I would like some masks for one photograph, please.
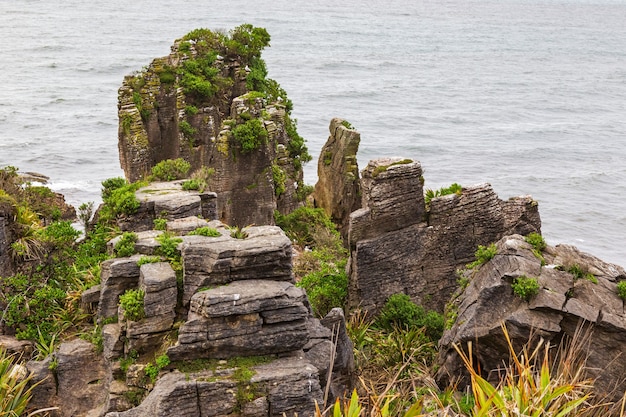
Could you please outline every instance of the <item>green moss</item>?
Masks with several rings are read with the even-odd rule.
[[[372,177],[375,178],[383,172],[387,171],[388,168],[393,166],[402,165],[413,163],[413,160],[409,159],[406,159],[392,163],[388,165],[382,165],[378,166],[374,169],[372,173]]]

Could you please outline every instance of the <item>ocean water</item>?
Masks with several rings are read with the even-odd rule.
[[[266,1],[216,0],[209,2],[123,1],[91,2],[79,1],[0,0],[0,166],[11,165],[49,175],[52,188],[65,194],[71,204],[99,200],[100,181],[120,174],[117,144],[117,90],[124,76],[167,54],[173,41],[195,28],[230,29],[244,22],[267,28],[273,39],[264,54],[271,77],[280,82],[292,99],[299,129],[315,159],[328,136],[328,125],[332,117],[346,117],[361,133],[359,164],[362,169],[370,159],[382,156],[400,156],[422,161],[427,188],[437,188],[456,182],[465,185],[488,182],[502,198],[530,194],[538,201],[547,243],[566,243],[626,267],[626,0],[376,0],[365,2],[353,0]],[[316,182],[316,161],[305,166],[305,182]]]

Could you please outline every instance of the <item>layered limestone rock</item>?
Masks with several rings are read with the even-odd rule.
[[[107,417],[137,417],[142,416],[167,417],[175,415],[180,416],[230,416],[263,417],[303,416],[314,415],[316,402],[321,403],[323,397],[316,368],[305,361],[295,358],[284,358],[265,365],[256,366],[252,368],[254,375],[244,381],[238,380],[234,369],[219,372],[208,370],[187,374],[176,371],[167,374],[160,378],[152,391],[140,406],[124,412],[114,412],[106,414]]]
[[[178,344],[168,349],[168,356],[174,360],[206,358],[224,358],[293,352],[302,349],[308,341],[306,321],[309,315],[305,292],[291,283],[267,280],[235,281],[229,285],[197,292],[191,299],[189,314],[185,323],[179,330]]]
[[[349,305],[375,313],[383,306],[388,297],[396,293],[406,293],[416,302],[430,309],[442,312],[447,301],[457,287],[455,271],[473,260],[477,246],[491,243],[506,235],[515,233],[526,234],[540,231],[540,220],[536,201],[527,196],[515,198],[506,201],[500,200],[488,184],[464,187],[460,193],[433,198],[427,208],[424,201],[422,170],[418,162],[397,158],[387,158],[370,162],[362,174],[363,208],[351,213],[349,239],[351,249],[349,287]]]
[[[217,195],[213,192],[185,191],[182,187],[183,181],[172,181],[170,182],[153,182],[148,185],[137,190],[135,196],[140,204],[135,214],[122,216],[118,221],[118,225],[122,231],[132,231],[136,232],[152,230],[154,226],[154,219],[174,220],[195,217],[208,221],[217,219]]]
[[[30,409],[46,409],[50,407],[57,407],[57,410],[48,410],[49,415],[56,417],[95,416],[102,414],[102,406],[106,397],[105,384],[107,378],[105,360],[94,349],[94,345],[81,339],[77,339],[62,343],[54,355],[56,363],[54,374],[51,370],[52,357],[48,358],[44,361],[32,361],[27,363],[28,370],[32,372],[34,385],[32,399],[29,404]]]
[[[315,186],[315,205],[324,209],[325,211],[337,225],[342,237],[347,241],[349,219],[351,213],[361,207],[361,198],[359,174],[356,156],[360,141],[360,134],[343,119],[333,118],[329,124],[330,135],[320,154],[317,167],[318,181]]]
[[[266,78],[267,71],[260,55],[262,49],[269,44],[269,36],[264,29],[243,25],[226,35],[203,29],[194,31],[174,43],[168,56],[155,59],[144,71],[125,78],[118,95],[119,133],[119,149],[121,166],[130,182],[144,178],[160,160],[183,158],[191,164],[192,170],[210,166],[214,171],[207,187],[218,194],[218,218],[226,223],[244,226],[251,224],[273,224],[274,209],[286,213],[297,207],[303,196],[297,196],[297,189],[302,186],[302,164],[311,159],[303,140],[297,133],[295,123],[290,117],[291,105],[285,93],[275,81]]]
[[[510,354],[500,325],[504,323],[517,349],[530,340],[530,349],[541,337],[546,342],[556,345],[569,338],[581,340],[581,334],[575,335],[580,325],[592,332],[587,344],[583,344],[582,356],[587,355],[586,370],[589,377],[596,379],[594,388],[601,398],[607,395],[620,397],[626,389],[626,362],[622,359],[626,354],[626,315],[623,301],[617,295],[617,283],[626,279],[626,271],[622,268],[581,252],[569,245],[548,246],[542,253],[533,252],[533,247],[520,235],[505,236],[497,242],[497,254],[490,261],[466,273],[470,283],[447,307],[447,315],[456,319],[440,340],[437,379],[442,387],[455,381],[461,390],[468,381],[466,371],[453,345],[464,348],[472,341],[474,359],[485,376],[494,377],[501,366],[509,360]],[[539,285],[538,294],[527,300],[515,295],[512,285],[520,277],[535,278]]]
[[[337,312],[326,320],[327,327],[313,317],[305,292],[293,284],[291,242],[280,228],[273,226],[246,227],[237,234],[218,221],[208,221],[194,216],[165,220],[168,233],[180,233],[175,242],[177,254],[170,254],[182,268],[178,277],[168,262],[156,262],[162,251],[164,231],[149,230],[136,233],[134,248],[139,253],[130,257],[111,259],[102,263],[101,286],[84,296],[83,303],[96,310],[102,327],[103,347],[107,373],[100,388],[103,392],[102,410],[110,416],[159,415],[176,415],[194,416],[217,415],[276,416],[308,415],[313,412],[315,401],[322,402],[322,390],[328,382],[330,399],[350,388],[348,373],[353,369],[353,358],[345,354],[352,347],[345,331],[345,318]],[[127,290],[138,290],[142,297],[143,315],[130,319],[118,301]],[[155,379],[154,360],[164,352],[171,363]],[[251,368],[240,364],[243,359],[255,362],[260,355],[267,355],[262,361],[268,363]],[[210,236],[188,234],[199,227],[213,229]],[[331,352],[336,346],[340,353],[331,368]],[[200,370],[179,372],[191,363]],[[119,237],[108,243],[112,254]],[[138,262],[146,255],[153,256],[148,263]],[[241,382],[242,373],[248,380]]]
[[[230,236],[230,231],[219,229],[222,233],[221,237],[188,236],[181,248],[185,271],[184,284],[183,305],[187,305],[197,290],[203,287],[214,287],[241,280],[268,280],[293,282],[292,267],[292,245],[281,229],[275,226],[261,226],[248,228],[243,231],[248,235],[245,239],[235,239]]]

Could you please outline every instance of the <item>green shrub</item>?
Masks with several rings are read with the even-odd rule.
[[[162,261],[161,257],[155,256],[143,256],[137,261],[137,265],[140,267],[145,264],[153,263],[157,263]]]
[[[275,219],[276,225],[282,228],[291,240],[302,246],[316,247],[316,233],[321,229],[329,231],[331,235],[335,237],[340,241],[340,236],[335,225],[322,208],[314,208],[305,206],[297,209],[287,215],[283,215],[275,211]]]
[[[179,123],[179,128],[180,130],[187,139],[193,139],[194,135],[197,133],[197,129],[193,128],[190,123],[185,120],[184,120]]]
[[[286,181],[287,177],[285,172],[277,165],[273,164],[271,167],[274,186],[274,190],[276,197],[280,197],[286,190]]]
[[[443,187],[438,190],[427,189],[425,193],[425,204],[428,206],[433,198],[435,198],[447,195],[454,194],[460,195],[462,191],[462,186],[457,183],[453,183],[448,187]]]
[[[138,321],[142,319],[145,315],[144,308],[144,291],[139,289],[130,289],[120,296],[119,303],[122,308],[124,313],[124,317],[128,320],[134,321]]]
[[[191,166],[190,163],[181,158],[178,158],[173,160],[171,159],[161,161],[152,168],[152,175],[155,179],[163,181],[171,181],[184,178],[186,177]]]
[[[167,227],[167,219],[163,218],[157,218],[153,220],[154,227],[154,231],[155,230],[165,231]]]
[[[345,308],[345,304],[347,296],[348,280],[345,270],[346,261],[337,264],[329,263],[323,263],[319,269],[304,276],[296,285],[306,290],[313,311],[317,317],[324,317],[332,308],[337,307]]]
[[[137,242],[138,236],[133,232],[124,232],[121,238],[115,245],[114,249],[117,257],[129,257],[135,253],[135,243]]]
[[[351,123],[346,120],[343,120],[341,123],[342,125],[348,129],[352,130],[356,129],[351,125]]]
[[[252,119],[233,128],[232,133],[235,140],[240,144],[242,153],[246,154],[258,150],[262,145],[266,143],[268,136],[268,134],[261,120],[257,119]]]
[[[148,183],[143,181],[130,184],[124,179],[119,177],[106,180],[102,182],[103,187],[102,194],[102,198],[104,202],[104,206],[100,212],[100,221],[106,222],[116,218],[120,215],[130,215],[136,213],[140,206],[140,202],[136,197],[134,192]]]
[[[190,235],[198,235],[208,237],[217,237],[221,236],[221,233],[214,228],[208,227],[200,227],[189,233],[187,234]]]
[[[619,281],[621,282],[617,283],[617,292],[618,296],[624,300],[626,300],[626,281]]]
[[[157,237],[156,240],[161,246],[156,250],[157,254],[161,255],[169,259],[180,259],[180,254],[177,248],[178,244],[182,242],[182,239],[173,235],[169,233],[165,232]]]
[[[197,191],[195,190],[203,191],[207,184],[200,180],[196,179],[189,179],[191,180],[187,180],[182,183],[182,189],[186,191]]]
[[[541,252],[547,247],[547,245],[544,239],[539,233],[534,233],[534,232],[529,234],[525,237],[525,241],[533,246],[533,247],[536,251]]]
[[[494,242],[487,246],[479,245],[475,253],[476,260],[473,262],[467,265],[467,268],[471,269],[487,262],[493,258],[497,253],[497,248]]]
[[[531,277],[527,277],[522,275],[522,276],[516,278],[513,283],[512,286],[514,294],[524,300],[528,301],[533,297],[538,294],[540,287],[537,278]]]
[[[430,311],[426,312],[423,307],[413,303],[408,295],[404,294],[393,294],[387,301],[376,320],[376,325],[385,330],[390,331],[397,327],[410,329],[424,327],[426,330],[426,334],[431,340],[436,341],[441,337],[445,325],[443,316],[434,311]]]
[[[145,374],[149,377],[152,383],[155,382],[160,371],[171,363],[171,362],[167,354],[159,355],[155,360],[155,364],[149,363],[146,366],[144,370]]]
[[[191,105],[187,105],[186,107],[185,105],[185,113],[189,115],[196,115],[199,111],[199,109],[195,106]]]

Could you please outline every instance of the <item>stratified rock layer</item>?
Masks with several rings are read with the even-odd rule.
[[[349,243],[351,247],[349,305],[375,313],[383,306],[389,296],[398,293],[408,294],[416,302],[430,309],[443,312],[443,307],[457,287],[455,271],[473,260],[478,245],[486,245],[512,233],[526,234],[540,231],[540,220],[536,202],[529,197],[519,197],[506,201],[500,200],[488,184],[462,188],[462,192],[432,199],[427,210],[424,201],[422,170],[420,164],[406,159],[388,158],[370,162],[362,174],[363,208],[352,213],[350,217]]]
[[[330,135],[320,154],[317,167],[318,181],[315,186],[315,205],[324,209],[327,213],[338,226],[343,238],[347,241],[349,219],[351,213],[361,207],[360,185],[358,168],[356,156],[360,141],[360,134],[352,128],[348,128],[349,124],[344,119],[334,118],[329,125]]]
[[[569,245],[549,246],[543,253],[545,267],[522,236],[514,235],[502,238],[497,244],[498,251],[494,258],[467,275],[471,280],[465,291],[448,306],[449,313],[458,315],[451,329],[446,331],[440,341],[438,380],[443,387],[456,380],[460,389],[468,382],[466,371],[453,345],[465,348],[472,341],[474,358],[485,376],[497,376],[496,370],[509,360],[510,354],[500,325],[504,322],[517,350],[533,336],[530,348],[541,338],[556,345],[562,340],[582,337],[574,335],[581,324],[592,332],[588,346],[582,345],[583,355],[588,353],[587,366],[588,376],[596,379],[594,388],[600,396],[613,395],[620,397],[626,389],[626,361],[622,360],[626,353],[626,316],[623,302],[617,295],[617,282],[626,279],[626,271],[622,268],[581,252]],[[512,283],[522,276],[536,278],[540,287],[539,293],[527,302],[513,293]],[[567,270],[581,270],[585,276],[577,278]]]

